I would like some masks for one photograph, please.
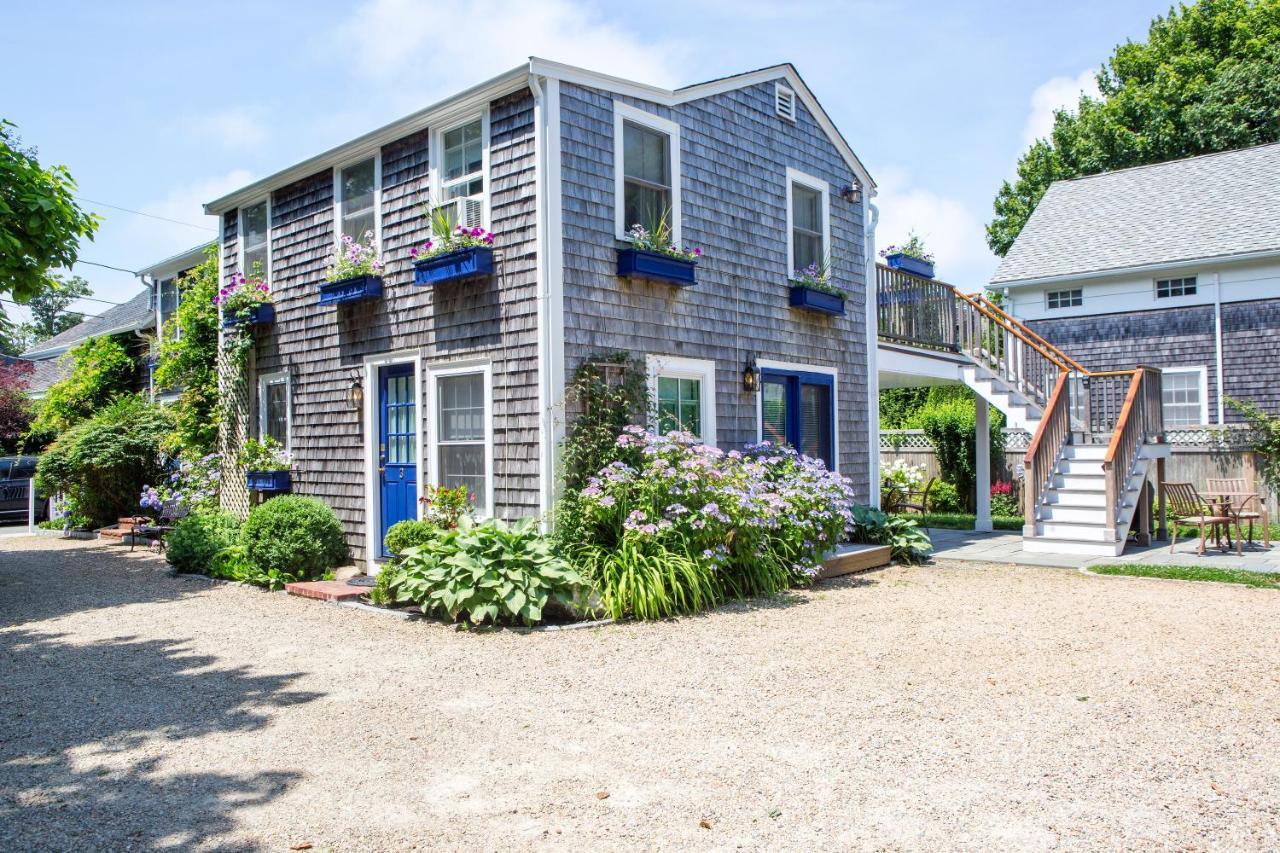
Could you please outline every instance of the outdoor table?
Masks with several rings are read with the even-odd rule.
[[[1238,531],[1240,527],[1240,521],[1238,514],[1243,510],[1239,508],[1246,506],[1251,499],[1259,498],[1258,492],[1211,492],[1210,499],[1217,504],[1223,514],[1235,519]],[[1229,526],[1228,525],[1226,550],[1232,547],[1232,543]],[[1219,547],[1222,548],[1221,535],[1219,535],[1218,540]]]

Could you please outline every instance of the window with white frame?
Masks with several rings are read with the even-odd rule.
[[[675,123],[615,101],[615,189],[617,197],[616,214],[617,236],[626,240],[626,231],[638,224],[651,232],[663,224],[668,228],[673,243],[680,244],[680,169],[679,165],[680,129]]]
[[[1195,295],[1197,291],[1197,280],[1195,276],[1174,278],[1155,281],[1156,298],[1168,298]]]
[[[1049,291],[1046,294],[1047,309],[1059,309],[1073,307],[1078,307],[1082,305],[1082,289],[1073,289],[1069,290]]]
[[[377,201],[378,157],[371,157],[337,170],[336,175],[336,194],[337,202],[338,238],[349,236],[357,242],[367,242],[366,234],[376,239],[378,235]]]
[[[242,238],[240,263],[241,273],[247,277],[268,279],[270,271],[269,226],[269,212],[267,199],[256,204],[242,208],[240,212],[240,221]]]
[[[176,314],[180,300],[180,293],[178,285],[178,276],[160,280],[157,287],[158,292],[159,328],[162,336],[168,335],[176,339],[180,336],[180,331],[177,325],[170,322]]]
[[[1164,368],[1161,374],[1163,419],[1166,427],[1195,426],[1207,423],[1207,369],[1203,366],[1191,367]]]
[[[795,275],[811,268],[816,271],[826,265],[829,254],[830,237],[829,218],[829,200],[826,181],[801,173],[793,169],[787,169],[787,193],[788,259],[789,275]]]
[[[435,455],[434,481],[439,485],[450,488],[465,487],[475,512],[480,515],[491,515],[492,454],[491,405],[491,384],[489,367],[458,368],[432,371],[433,438]]]
[[[259,379],[259,411],[258,426],[259,440],[264,440],[269,437],[288,450],[290,446],[290,383],[286,372],[263,374]]]
[[[715,361],[649,354],[646,359],[649,382],[649,391],[653,406],[653,423],[658,432],[684,431],[690,433],[708,445],[716,445],[715,380]]]
[[[435,171],[433,196],[452,224],[462,224],[470,227],[481,226],[485,223],[488,158],[488,127],[487,112],[437,133],[434,141],[436,162],[440,165]]]

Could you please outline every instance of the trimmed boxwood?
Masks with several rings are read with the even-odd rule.
[[[284,572],[300,579],[315,579],[346,561],[347,551],[342,524],[332,509],[318,498],[293,495],[283,495],[266,501],[253,508],[240,532],[240,541],[250,566],[260,572]]]
[[[385,539],[386,548],[389,553],[396,556],[401,556],[406,549],[421,546],[433,541],[440,532],[440,528],[432,522],[421,520],[407,520],[396,523],[389,529]]]
[[[181,520],[166,537],[166,555],[168,562],[181,572],[207,574],[216,555],[236,543],[241,526],[239,519],[229,513],[216,511],[195,513]]]

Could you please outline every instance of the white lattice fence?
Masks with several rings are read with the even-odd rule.
[[[218,358],[218,387],[222,415],[219,425],[218,447],[221,459],[220,507],[224,510],[242,519],[247,517],[251,503],[243,469],[236,463],[240,451],[248,437],[250,410],[250,402],[247,364],[241,367],[235,354],[227,351],[225,347],[220,347]]]

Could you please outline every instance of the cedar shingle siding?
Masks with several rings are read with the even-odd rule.
[[[744,391],[740,374],[750,353],[764,359],[838,368],[839,470],[850,478],[864,501],[868,495],[869,472],[864,234],[860,205],[840,200],[840,189],[854,182],[850,169],[802,103],[794,124],[774,113],[774,82],[767,82],[669,108],[572,84],[561,84],[566,375],[594,354],[615,350],[715,360],[718,445],[727,448],[757,441],[757,397]],[[613,106],[614,98],[681,125],[682,243],[704,249],[694,288],[618,279],[615,252]],[[833,280],[850,291],[846,317],[824,317],[788,307],[786,167],[829,181]]]
[[[491,103],[491,210],[498,254],[497,273],[492,279],[431,288],[414,286],[408,249],[430,236],[421,208],[428,203],[429,128],[382,147],[382,247],[388,263],[382,299],[340,306],[318,306],[317,288],[335,240],[333,174],[328,169],[272,193],[272,281],[278,322],[258,329],[254,375],[286,370],[291,380],[295,492],[319,496],[339,513],[356,561],[365,560],[365,473],[363,416],[347,403],[347,389],[367,357],[409,350],[420,351],[424,367],[471,359],[492,360],[494,395],[494,477],[496,514],[507,517],[534,515],[538,512],[536,264],[533,101],[527,89]],[[236,217],[229,213],[224,226],[224,265],[228,273],[236,268]],[[421,433],[426,436],[425,399],[419,407]]]

